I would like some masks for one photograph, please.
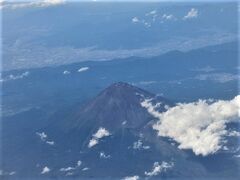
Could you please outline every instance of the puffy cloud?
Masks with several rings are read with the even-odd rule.
[[[193,8],[187,13],[188,14],[183,17],[184,20],[189,19],[195,18],[198,17],[198,10],[194,8]]]
[[[50,172],[51,171],[46,165],[42,170],[41,174],[45,174]]]
[[[79,69],[78,72],[83,72],[89,70],[89,67],[83,67]]]
[[[219,100],[214,102],[210,102],[206,100],[199,100],[198,102],[188,103],[180,103],[175,106],[170,108],[165,112],[158,112],[154,107],[149,99],[143,101],[141,105],[147,109],[149,113],[159,120],[156,124],[153,125],[153,129],[157,130],[159,136],[172,138],[179,143],[178,148],[183,149],[191,149],[197,155],[202,155],[204,156],[215,153],[220,149],[221,149],[226,141],[224,137],[228,134],[226,128],[226,124],[231,122],[235,122],[239,118],[240,100],[240,94],[233,99],[228,101]]]
[[[98,144],[98,140],[96,139],[91,139],[88,145],[89,149],[90,148]]]
[[[152,171],[148,172],[145,172],[145,175],[148,176],[155,176],[161,173],[161,172],[165,172],[166,170],[173,167],[174,165],[175,164],[171,162],[169,163],[168,163],[164,161],[160,164],[158,163],[160,162],[155,162],[153,166]]]
[[[202,80],[208,80],[215,81],[221,83],[225,83],[230,81],[237,80],[239,79],[238,75],[236,75],[228,73],[212,73],[210,74],[201,74],[195,77],[195,79]]]
[[[139,176],[135,175],[136,176],[128,176],[122,179],[125,180],[139,180]]]
[[[98,131],[92,136],[97,139],[98,139],[102,138],[106,136],[109,136],[111,134],[104,128],[100,127]]]
[[[35,1],[29,1],[12,2],[2,1],[0,4],[1,8],[20,9],[18,8],[30,8],[39,7],[37,8],[41,7],[41,8],[45,7],[54,6],[58,5],[63,4],[67,1],[63,0],[37,0]]]
[[[98,145],[99,139],[100,139],[107,136],[110,136],[109,130],[108,132],[105,128],[100,127],[96,133],[91,137],[93,137],[90,141],[88,145],[89,149],[90,148],[96,145],[97,143]]]
[[[138,23],[140,20],[139,21],[138,17],[134,17],[133,19],[132,17],[132,22],[134,23]]]

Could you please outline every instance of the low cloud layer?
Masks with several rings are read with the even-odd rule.
[[[199,100],[198,102],[188,103],[179,103],[174,107],[170,108],[165,112],[158,112],[150,100],[145,100],[140,104],[147,109],[150,114],[159,119],[157,123],[153,125],[153,129],[157,130],[159,136],[172,138],[179,143],[178,148],[183,149],[191,149],[197,155],[202,155],[204,156],[215,153],[223,147],[226,142],[227,141],[223,138],[228,135],[228,131],[226,129],[226,124],[228,123],[237,121],[239,117],[240,101],[240,94],[233,99],[228,101],[219,100],[212,102],[205,100]]]

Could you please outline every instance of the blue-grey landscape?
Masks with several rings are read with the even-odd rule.
[[[239,36],[238,32],[240,7],[238,1],[181,1],[165,1],[161,0],[151,1],[121,1],[87,0],[83,1],[59,0],[28,0],[24,1],[4,0],[0,2],[1,23],[0,110],[0,179],[32,180],[39,179],[110,179],[132,180],[155,179],[236,180],[240,178],[240,126],[239,63]]]

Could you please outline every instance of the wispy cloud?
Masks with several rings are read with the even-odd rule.
[[[82,72],[86,71],[90,69],[89,67],[81,67],[78,71],[78,72]]]
[[[192,8],[183,18],[184,20],[196,18],[198,17],[198,10],[194,8]]]
[[[226,124],[236,121],[239,117],[240,101],[240,95],[233,99],[228,101],[219,100],[214,102],[210,102],[206,100],[199,100],[198,102],[188,103],[179,103],[174,107],[170,108],[165,112],[158,112],[154,107],[150,100],[146,100],[141,103],[143,107],[147,109],[149,113],[159,120],[156,124],[153,125],[153,129],[158,130],[158,136],[169,137],[179,143],[178,148],[183,149],[191,149],[197,155],[202,155],[204,156],[215,153],[223,147],[226,142],[224,138],[228,133],[226,129]]]
[[[231,81],[238,80],[239,78],[239,76],[237,75],[232,74],[228,73],[211,73],[209,74],[201,74],[196,76],[195,79],[199,80],[204,81],[208,80],[217,82],[221,83],[225,83]]]

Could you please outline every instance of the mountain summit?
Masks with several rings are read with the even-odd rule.
[[[145,99],[151,99],[152,104],[156,104],[157,102],[161,102],[162,106],[167,105],[172,105],[169,101],[161,97],[156,96],[153,94],[134,86],[127,83],[122,82],[118,82],[111,85],[105,89],[89,102],[81,107],[74,107],[74,109],[67,113],[62,115],[58,115],[58,117],[53,117],[51,124],[46,128],[51,132],[57,137],[59,133],[62,134],[66,134],[65,137],[69,137],[69,133],[73,138],[77,137],[83,142],[88,142],[93,133],[97,132],[99,128],[104,128],[113,134],[126,129],[140,130],[150,122],[153,118],[141,104]]]
[[[147,99],[156,99],[156,96],[146,91],[126,83],[119,82],[111,85],[100,93],[100,94],[77,112],[78,116],[73,120],[73,124],[74,128],[78,129],[86,125],[92,124],[93,127],[98,126],[102,126],[107,128],[113,131],[123,128],[139,128],[147,123],[152,118],[146,110],[146,109],[141,106],[141,102]],[[168,101],[161,97],[161,101],[165,101],[162,103],[166,104]]]

